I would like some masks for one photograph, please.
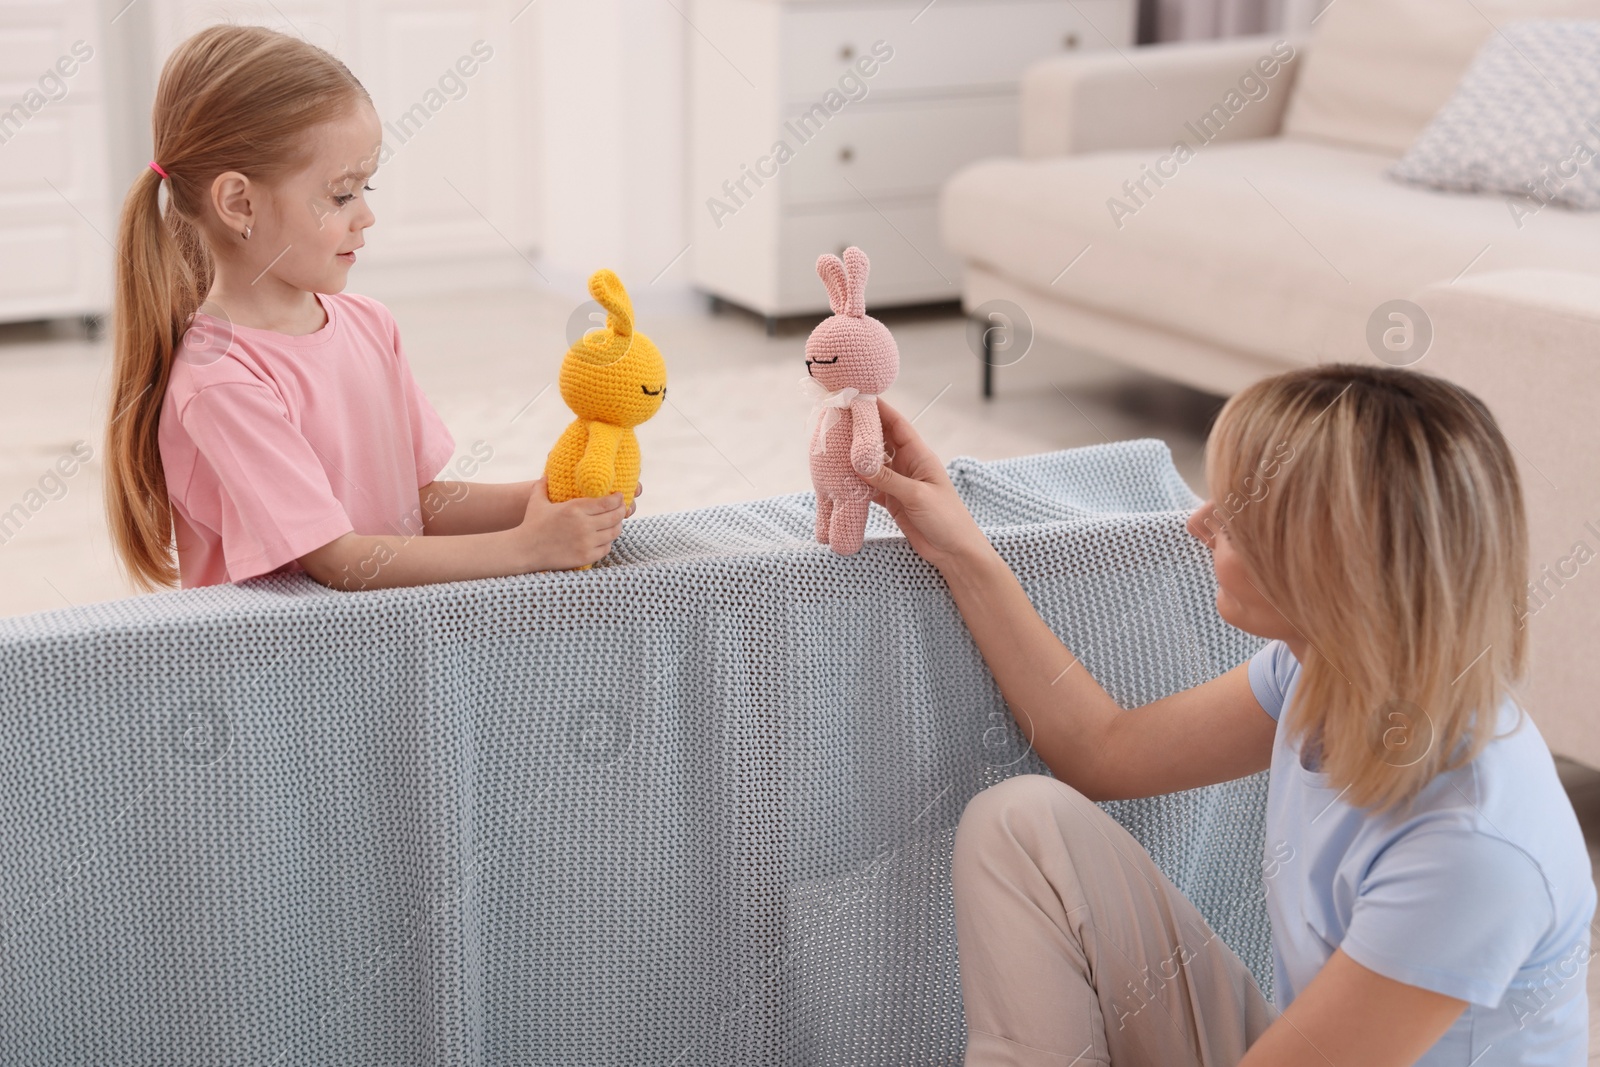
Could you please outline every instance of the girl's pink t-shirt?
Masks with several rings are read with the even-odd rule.
[[[346,534],[416,536],[423,530],[419,489],[435,479],[454,451],[454,439],[413,378],[393,316],[379,301],[359,294],[315,294],[328,319],[320,331],[298,336],[231,324],[198,312],[180,342],[162,405],[157,438],[172,509],[182,588],[240,581],[278,570],[302,571],[297,558]]]

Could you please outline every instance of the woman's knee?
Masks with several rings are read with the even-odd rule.
[[[1018,811],[1031,812],[1043,810],[1063,800],[1072,803],[1092,803],[1079,791],[1067,783],[1050,776],[1038,774],[1023,774],[1008,778],[979,792],[967,804],[961,821],[990,822]]]
[[[1045,775],[1027,774],[1008,778],[978,793],[966,805],[958,825],[955,843],[958,862],[965,854],[1004,842],[1017,840],[1020,831],[1024,838],[1030,837],[1025,828],[1035,822],[1059,825],[1056,807],[1064,804],[1070,807],[1093,802],[1067,783]]]

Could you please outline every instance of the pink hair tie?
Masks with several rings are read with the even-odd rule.
[[[162,178],[168,178],[169,176],[165,170],[153,160],[149,162],[149,166],[155,169],[158,174],[160,174]]]

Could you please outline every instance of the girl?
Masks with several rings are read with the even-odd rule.
[[[879,401],[893,457],[870,481],[916,551],[940,570],[1015,716],[1054,776],[1015,776],[973,798],[958,825],[954,862],[956,921],[971,1065],[1354,1065],[1358,1067],[1584,1064],[1587,1050],[1586,966],[1596,893],[1581,831],[1541,736],[1507,692],[1524,671],[1525,635],[1516,622],[1525,587],[1527,542],[1519,479],[1498,425],[1477,397],[1442,379],[1392,367],[1331,363],[1259,380],[1224,404],[1207,444],[1207,481],[1216,497],[1193,512],[1187,528],[1213,551],[1221,618],[1270,642],[1248,661],[1206,683],[1135,710],[1121,710],[1039,618],[1017,581],[966,512],[939,462],[902,416]],[[1269,1009],[1250,973],[1126,831],[1093,802],[1195,788],[1270,769],[1263,885],[1273,931],[1274,1005]]]
[[[117,554],[130,578],[143,589],[235,582],[279,570],[302,571],[336,588],[369,588],[461,580],[587,565],[606,555],[625,515],[621,495],[551,504],[542,480],[496,484],[434,481],[454,450],[454,440],[412,377],[392,315],[374,299],[341,292],[374,216],[365,198],[381,149],[381,125],[367,92],[336,57],[303,41],[259,26],[217,25],[196,33],[173,52],[162,70],[153,112],[154,160],[135,182],[123,205],[116,273],[114,367],[106,439],[106,506]],[[161,184],[169,188],[165,217],[158,206]]]

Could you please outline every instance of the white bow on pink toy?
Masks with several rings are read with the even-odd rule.
[[[839,421],[842,411],[848,408],[858,396],[866,396],[853,387],[847,387],[832,393],[808,373],[798,381],[813,404],[808,422],[808,432],[812,437],[811,455],[825,454],[826,438],[832,427]]]

